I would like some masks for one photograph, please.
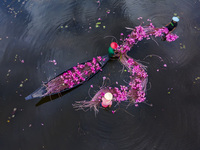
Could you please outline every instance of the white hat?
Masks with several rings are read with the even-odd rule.
[[[179,18],[174,16],[173,18],[172,16],[172,20],[178,22],[179,22]]]
[[[104,95],[104,96],[106,100],[107,100],[111,101],[113,98],[113,97],[112,93],[108,92]]]

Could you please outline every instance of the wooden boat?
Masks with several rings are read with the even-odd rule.
[[[25,98],[26,100],[30,100],[36,98],[40,98],[48,96],[50,96],[64,92],[65,92],[74,88],[82,84],[90,79],[101,70],[95,70],[95,72],[93,72],[87,76],[86,75],[85,80],[80,82],[81,83],[76,84],[71,87],[67,87],[63,89],[60,91],[52,92],[48,92],[48,84],[54,80],[59,79],[60,81],[61,76],[68,71],[71,71],[75,68],[73,67],[61,73],[47,82],[42,85],[42,86],[32,93],[26,97]],[[104,67],[107,62],[108,62],[110,58],[109,55],[105,55],[103,56],[99,56],[103,59],[99,60],[97,59],[98,57],[96,58],[97,62],[100,68]],[[80,63],[82,64],[86,64],[88,62],[92,62],[92,60],[90,60],[84,63]]]

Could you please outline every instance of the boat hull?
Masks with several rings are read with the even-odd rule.
[[[53,93],[45,95],[48,92],[47,87],[46,85],[54,79],[58,78],[66,72],[73,69],[73,67],[69,69],[68,69],[51,79],[47,82],[42,85],[42,86],[26,97],[25,96],[25,100],[30,100],[36,98],[40,98],[48,96],[50,96],[64,92],[65,92],[74,88],[78,86],[79,86],[84,83],[90,79],[100,71],[101,70],[97,70],[94,74],[93,72],[90,76],[87,77],[85,81],[80,82],[80,83],[73,86],[74,87],[67,88],[58,92]],[[105,66],[105,65],[109,60],[110,59],[109,55],[105,55],[100,57],[102,58],[101,61],[98,61],[99,65],[101,68]],[[91,62],[91,60],[90,60],[86,62]],[[81,63],[83,64],[87,63],[85,62],[86,63]]]

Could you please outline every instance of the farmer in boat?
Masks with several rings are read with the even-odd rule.
[[[164,26],[169,30],[168,35],[169,34],[175,30],[178,24],[179,20],[179,18],[174,16],[173,18],[172,16],[172,21],[170,22],[166,25]],[[162,38],[163,42],[164,41],[166,40],[166,36],[167,34],[165,34]]]
[[[108,92],[107,93],[106,92],[102,98],[102,100],[101,104],[103,108],[107,108],[107,109],[111,107],[112,105],[112,101],[113,97],[112,93]]]
[[[110,57],[118,57],[117,54],[116,50],[118,46],[119,45],[115,42],[112,42],[110,45],[109,49],[108,47],[108,52]]]

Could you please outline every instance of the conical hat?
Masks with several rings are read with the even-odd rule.
[[[179,18],[174,16],[172,19],[174,21],[179,22]]]
[[[113,98],[113,97],[112,93],[108,92],[104,95],[104,96],[106,100],[107,100],[111,101]]]

